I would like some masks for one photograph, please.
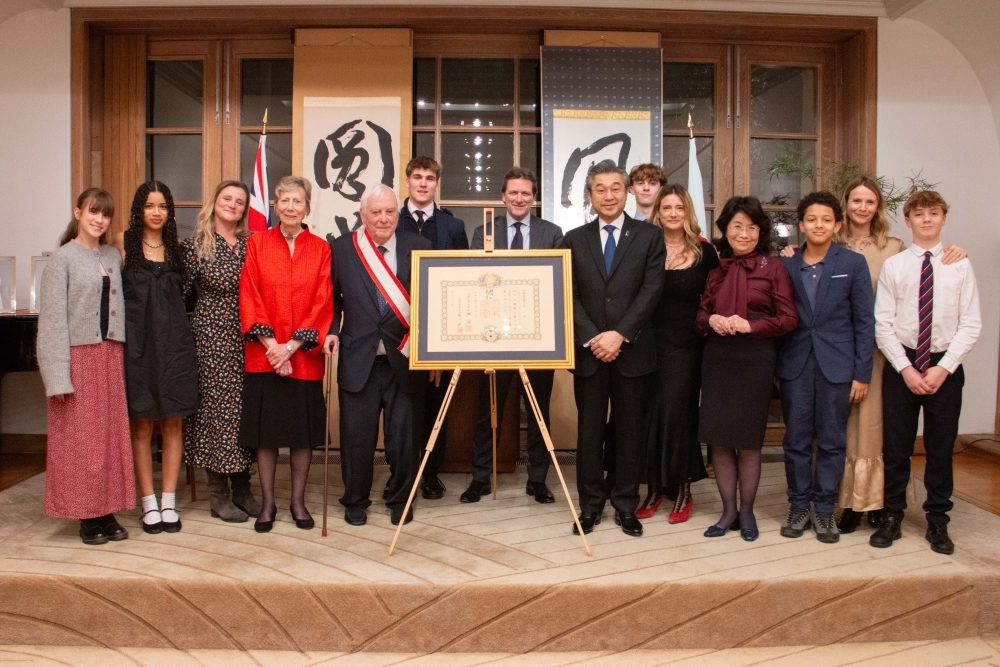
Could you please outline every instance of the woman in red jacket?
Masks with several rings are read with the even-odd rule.
[[[292,482],[290,511],[297,527],[310,530],[315,524],[305,506],[304,495],[313,448],[323,445],[326,413],[322,390],[325,365],[320,343],[330,327],[333,315],[330,248],[326,241],[310,233],[303,221],[310,213],[311,184],[303,178],[288,175],[275,188],[275,211],[281,224],[250,237],[240,281],[240,321],[245,338],[245,374],[239,444],[257,452],[263,504],[254,526],[257,532],[270,532],[276,515],[274,483],[278,447],[290,447]]]

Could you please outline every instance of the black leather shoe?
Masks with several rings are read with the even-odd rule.
[[[402,515],[403,507],[398,507],[391,510],[390,520],[392,525],[396,526],[399,525]],[[403,522],[405,526],[413,520],[413,509],[411,506]]]
[[[129,536],[128,532],[118,523],[113,514],[109,514],[97,519],[101,524],[104,533],[110,541],[119,541],[127,539]]]
[[[546,504],[555,502],[554,496],[547,486],[544,482],[536,482],[528,481],[526,487],[526,495],[534,496],[535,502]]]
[[[259,516],[255,521],[254,526],[254,530],[259,533],[266,533],[271,531],[276,517],[276,507],[272,505],[270,514],[272,518],[268,521],[262,521]]]
[[[81,520],[79,533],[83,543],[90,545],[98,545],[107,543],[109,539],[105,532],[100,518]]]
[[[621,527],[623,533],[630,536],[641,536],[643,533],[642,525],[633,513],[624,514],[616,511],[614,518],[615,524]]]
[[[297,528],[304,530],[308,530],[312,529],[315,525],[314,520],[307,510],[305,510],[306,514],[306,518],[302,519],[296,518],[293,512],[292,517]]]
[[[947,555],[952,555],[955,549],[954,544],[948,535],[947,524],[939,523],[929,523],[925,536],[931,547],[934,552]]]
[[[472,503],[479,502],[482,496],[491,493],[491,486],[489,482],[481,482],[473,480],[465,491],[460,495],[460,503]]]
[[[841,534],[846,534],[853,533],[860,524],[862,517],[862,513],[854,511],[853,509],[848,508],[844,509],[837,523],[837,528]]]
[[[579,516],[579,522],[584,534],[590,534],[595,526],[601,523],[601,514],[596,512],[581,512]],[[573,525],[573,534],[580,535],[575,522]]]
[[[877,548],[887,548],[892,546],[893,541],[901,538],[901,520],[891,516],[885,515],[880,525],[870,538],[870,545]]]
[[[366,508],[359,506],[353,506],[345,508],[345,520],[349,525],[356,526],[361,526],[366,524],[367,520],[367,515]]]
[[[433,500],[442,498],[446,490],[445,486],[436,475],[423,475],[421,482],[421,493],[423,498]]]
[[[884,510],[875,510],[867,512],[867,521],[869,526],[877,529],[881,524],[884,518]]]
[[[737,517],[728,528],[717,525],[710,526],[703,534],[704,537],[711,538],[715,538],[724,536],[731,531],[739,531],[740,529],[739,518]]]

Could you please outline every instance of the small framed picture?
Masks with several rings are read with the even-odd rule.
[[[34,313],[40,312],[40,300],[42,275],[48,260],[48,256],[33,256],[31,259],[31,279],[29,312]]]
[[[15,272],[16,261],[15,257],[9,256],[7,257],[0,257],[0,313],[12,313],[16,311],[16,270]]]

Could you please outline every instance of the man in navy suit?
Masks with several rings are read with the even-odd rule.
[[[404,202],[400,212],[399,228],[419,235],[430,241],[433,250],[464,250],[470,248],[465,222],[452,216],[449,211],[436,205],[435,198],[439,187],[442,167],[432,157],[416,156],[407,165],[405,171],[409,196]],[[446,488],[438,476],[445,452],[447,439],[443,431],[428,461],[421,482],[421,494],[424,499],[441,499]],[[439,385],[428,388],[424,414],[425,430],[422,436],[425,444],[429,436],[444,397],[451,375],[450,371],[443,373]]]
[[[801,199],[797,212],[800,229],[807,241],[791,258],[782,258],[793,282],[799,321],[797,329],[787,335],[777,363],[786,431],[783,443],[790,510],[780,530],[782,537],[800,537],[812,523],[819,541],[832,544],[840,539],[833,515],[846,455],[846,428],[851,403],[864,400],[871,379],[874,342],[874,298],[869,271],[864,257],[832,242],[844,222],[840,202],[829,192],[814,192]],[[813,441],[816,446],[815,487],[813,483]]]

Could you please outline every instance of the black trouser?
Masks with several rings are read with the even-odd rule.
[[[643,429],[647,377],[626,377],[621,375],[615,362],[602,363],[594,375],[574,378],[574,389],[578,413],[577,483],[581,512],[601,512],[609,496],[612,506],[619,512],[634,513],[639,503],[639,482],[645,455],[645,439]],[[609,399],[615,416],[614,461],[613,470],[605,483],[605,434],[607,426]]]
[[[423,392],[407,393],[402,390],[388,362],[381,356],[376,358],[367,382],[359,393],[338,390],[340,405],[340,427],[341,465],[345,491],[340,501],[344,506],[371,506],[370,494],[373,475],[374,456],[378,441],[380,412],[383,417],[383,430],[385,451],[391,472],[387,504],[389,508],[403,507],[414,482],[422,450],[418,437],[422,424]]]
[[[480,381],[479,404],[479,413],[476,425],[473,460],[473,480],[485,483],[489,483],[492,470],[492,434],[490,412],[489,378],[485,375]],[[527,443],[529,482],[544,482],[549,469],[550,457],[533,411],[528,404],[527,416],[528,420]],[[541,412],[546,425],[552,424],[549,418],[549,407],[553,383],[554,370],[533,370],[527,372]],[[503,411],[512,382],[522,385],[518,371],[496,371],[498,423],[498,428],[503,422]]]
[[[889,515],[902,520],[906,504],[905,492],[910,476],[910,458],[913,453],[921,407],[924,415],[924,447],[927,453],[924,480],[927,498],[923,506],[928,523],[949,523],[948,512],[954,507],[951,498],[953,488],[952,457],[957,436],[964,381],[964,371],[962,365],[948,376],[936,393],[929,395],[916,395],[909,391],[902,376],[887,362],[883,374],[883,454],[885,473],[885,509]],[[935,353],[931,355],[931,366],[939,362],[945,353]],[[907,348],[905,353],[912,363],[915,359],[915,351]]]
[[[432,430],[452,376],[452,371],[444,371],[438,387],[429,382],[425,394],[423,412],[423,428],[420,434],[419,450],[422,452],[426,446]],[[424,476],[437,476],[444,461],[447,437],[447,418],[443,423],[434,448],[429,457],[424,470]]]

